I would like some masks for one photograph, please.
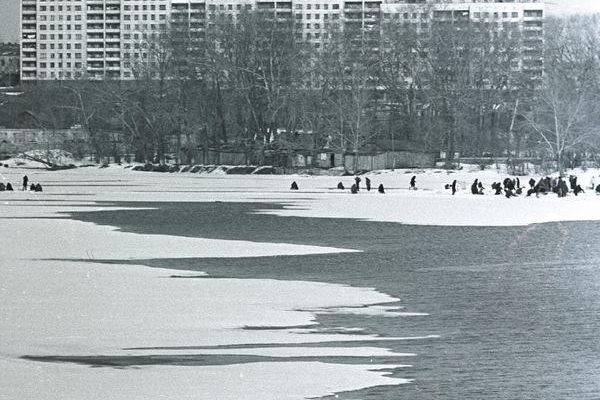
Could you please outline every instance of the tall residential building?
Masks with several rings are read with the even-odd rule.
[[[22,80],[74,79],[83,76],[94,79],[132,79],[131,65],[147,57],[143,44],[153,33],[165,29],[170,25],[202,33],[214,14],[235,14],[244,9],[255,9],[271,11],[281,18],[293,18],[301,28],[303,38],[318,47],[327,36],[327,28],[331,22],[341,22],[342,26],[357,28],[375,35],[382,27],[382,21],[414,24],[421,30],[426,30],[431,23],[437,20],[460,21],[495,21],[501,26],[511,26],[523,32],[522,49],[522,67],[531,69],[534,74],[541,74],[542,62],[544,3],[539,0],[284,0],[21,0],[21,62]]]

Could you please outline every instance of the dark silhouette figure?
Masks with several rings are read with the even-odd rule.
[[[346,189],[345,188],[342,182],[339,182],[337,186],[338,189],[342,190]]]
[[[456,185],[457,185],[457,181],[455,179],[452,183],[451,187],[452,189],[452,195],[456,195],[455,194],[457,190]]]
[[[475,179],[475,180],[471,186],[471,191],[473,195],[477,195],[479,194],[478,183],[478,179]]]
[[[502,193],[502,185],[498,182],[494,182],[492,185],[492,189],[495,190],[495,195],[501,195]]]
[[[27,190],[28,184],[28,178],[26,174],[24,177],[23,175],[23,184],[22,189],[23,191]]]
[[[595,191],[597,194],[600,194],[600,184],[596,186]]]
[[[507,198],[514,197],[515,195],[513,191],[509,188],[505,188],[505,197]]]
[[[531,189],[533,189],[534,188],[536,183],[534,179],[532,178],[531,178],[528,183],[529,183]]]
[[[365,181],[367,191],[370,191],[371,189],[371,180],[367,177],[366,176]]]
[[[576,176],[570,175],[569,178],[569,182],[571,190],[575,190],[577,186],[577,178]]]
[[[294,180],[291,185],[290,191],[291,190],[299,190],[297,183]]]
[[[37,183],[35,186],[35,192],[41,192],[43,191],[42,188],[41,184]]]
[[[504,187],[512,191],[515,189],[515,182],[509,178],[506,178],[503,182]]]
[[[380,184],[378,188],[378,192],[382,194],[384,194],[385,193],[384,186],[383,184]],[[600,185],[599,186],[600,188]]]
[[[361,178],[359,177],[355,177],[356,192],[360,190],[360,186]]]
[[[32,183],[30,186],[30,191],[35,191],[36,187],[36,185]]]
[[[8,182],[6,186],[6,190],[9,191],[13,191],[13,188],[10,182]]]
[[[0,191],[5,191],[6,189],[5,184],[1,182],[0,183]]]
[[[416,176],[412,176],[411,180],[410,181],[410,185],[409,189],[411,190],[415,190],[417,189],[416,186]]]
[[[555,188],[558,195],[558,197],[566,197],[567,194],[569,190],[568,191],[568,187],[565,181],[561,178],[558,179],[558,180]]]
[[[478,193],[481,195],[485,194],[484,193],[484,188],[481,182],[479,182],[478,185]]]
[[[353,184],[351,187],[351,193],[353,194],[357,194],[358,190],[358,188],[356,184]]]
[[[517,176],[516,181],[516,188],[519,189],[521,187],[519,178]]]
[[[574,193],[576,197],[579,193],[585,193],[582,187],[580,187],[582,186],[578,184],[575,186]]]
[[[515,192],[516,195],[518,196],[522,194],[523,190],[523,188],[522,187],[518,187]]]

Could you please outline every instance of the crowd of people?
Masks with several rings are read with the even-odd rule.
[[[578,182],[578,177],[571,174],[568,178],[568,185],[566,180],[561,177],[549,178],[551,177],[544,177],[537,181],[533,178],[528,180],[529,188],[522,186],[519,178],[506,178],[500,182],[493,182],[491,186],[494,195],[503,195],[508,198],[522,195],[525,191],[527,197],[535,194],[536,198],[537,197],[551,193],[557,194],[561,198],[572,192],[575,196],[586,192]],[[485,188],[481,182],[476,179],[471,186],[471,193],[474,195],[481,195],[485,194]],[[593,177],[590,183],[590,188],[600,195],[600,184],[597,186]],[[445,185],[446,190],[452,188],[452,194],[456,194],[456,180],[450,185]]]
[[[29,179],[27,175],[24,175],[22,181],[22,191],[28,191],[26,190],[37,192],[42,192],[43,190],[42,185],[39,183],[33,183],[29,184]],[[14,189],[11,183],[9,182],[6,183],[0,182],[0,192],[3,191],[14,191]]]
[[[492,193],[495,195],[503,195],[507,198],[523,195],[529,196],[534,195],[537,197],[551,193],[557,194],[560,197],[565,197],[568,193],[572,193],[576,196],[586,192],[578,182],[578,178],[574,175],[569,175],[568,181],[560,177],[551,178],[546,176],[537,181],[532,178],[528,180],[529,188],[522,185],[519,177],[513,178],[505,178],[503,181],[493,182],[491,186]],[[486,189],[483,184],[479,179],[475,179],[470,188],[473,195],[484,195]],[[362,179],[356,175],[353,183],[350,188],[350,193],[356,194],[360,191]],[[453,182],[444,186],[445,190],[451,190],[453,196],[458,190],[458,181],[454,180]],[[589,188],[600,195],[600,180],[598,183],[593,176]],[[416,175],[413,175],[409,182],[408,190],[417,190]],[[365,186],[367,191],[371,191],[371,179],[365,176]],[[337,190],[346,190],[345,185],[340,181],[337,185]],[[379,184],[378,189],[378,193],[385,193],[384,184]],[[291,190],[299,190],[298,184],[294,181],[291,186]]]

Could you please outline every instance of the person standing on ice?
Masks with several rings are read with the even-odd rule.
[[[359,177],[355,177],[356,192],[360,190],[360,186],[361,178]]]
[[[452,189],[452,194],[453,196],[456,192],[457,190],[456,188],[457,182],[455,179],[452,183],[451,187]]]
[[[416,176],[412,176],[412,177],[410,181],[410,185],[409,190],[414,190],[418,189],[416,187]]]
[[[479,193],[478,182],[479,184],[478,179],[475,179],[475,180],[471,186],[471,191],[473,195],[478,195]]]
[[[24,177],[23,175],[23,183],[22,190],[24,191],[28,189],[28,178],[26,174]]]
[[[382,184],[380,184],[378,188],[378,192],[382,194],[386,193],[385,192],[384,185]]]
[[[371,180],[367,177],[366,176],[365,181],[367,191],[370,191],[371,189]]]

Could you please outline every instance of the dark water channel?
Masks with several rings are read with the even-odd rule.
[[[394,318],[341,315],[321,315],[318,321],[326,327],[362,327],[368,333],[391,337],[439,335],[439,339],[390,342],[378,344],[402,352],[418,353],[416,357],[402,360],[414,366],[398,372],[398,376],[415,379],[414,383],[402,386],[373,388],[357,392],[341,394],[340,398],[359,399],[600,399],[600,222],[555,223],[518,227],[452,227],[418,226],[339,219],[317,219],[257,215],[252,211],[279,206],[259,204],[217,203],[125,204],[119,206],[154,207],[158,210],[130,210],[72,213],[72,218],[120,227],[124,231],[210,238],[292,243],[359,249],[364,253],[224,259],[147,260],[143,263],[155,267],[205,271],[213,276],[224,277],[319,281],[370,287],[399,298],[406,311],[429,313],[429,316]]]

